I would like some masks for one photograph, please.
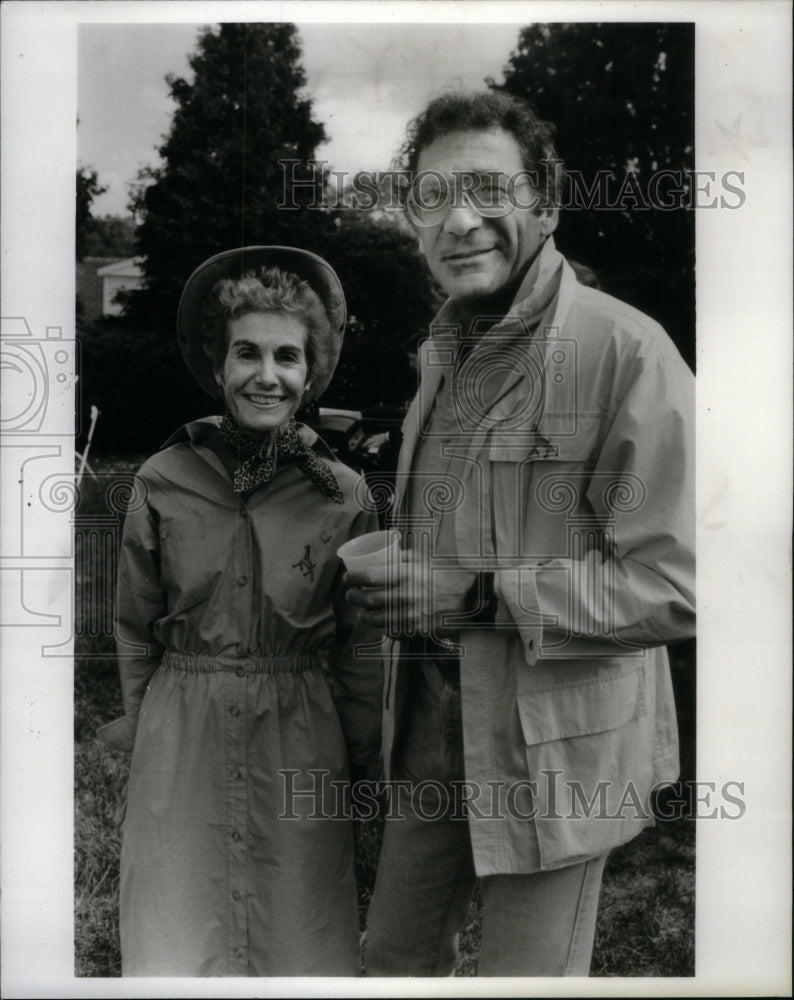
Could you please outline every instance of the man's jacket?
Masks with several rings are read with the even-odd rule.
[[[461,626],[461,689],[468,817],[477,875],[531,871],[570,864],[627,841],[653,820],[648,802],[653,786],[678,776],[677,726],[666,644],[694,635],[694,377],[659,324],[626,304],[580,283],[550,239],[526,276],[510,311],[475,342],[453,382],[460,432],[447,443],[449,500],[442,516],[454,518],[455,563],[468,570],[493,571],[498,603],[496,628]],[[452,379],[459,338],[452,303],[446,303],[421,354],[421,386],[406,418],[397,482],[398,498],[403,496],[414,449],[443,377]],[[415,666],[394,641],[386,680],[385,759],[389,768],[395,730]]]

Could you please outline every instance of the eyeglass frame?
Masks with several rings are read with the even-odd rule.
[[[405,196],[405,209],[409,219],[417,228],[430,228],[443,223],[452,208],[461,208],[464,204],[482,218],[504,218],[518,208],[536,210],[541,207],[541,198],[531,180],[529,171],[524,170],[509,177],[507,190],[499,187],[494,190],[507,197],[497,205],[483,205],[476,193],[480,188],[480,182],[474,187],[463,187],[459,181],[469,178],[479,182],[484,178],[504,178],[504,173],[500,171],[486,171],[458,170],[452,172],[452,181],[438,170],[430,169],[421,172],[414,178]],[[417,202],[413,192],[430,175],[439,181],[444,199],[429,209]],[[533,187],[533,198],[531,204],[524,204],[515,200],[515,190],[523,182]],[[433,212],[433,219],[423,218],[421,212]],[[455,198],[451,200],[449,196],[450,187],[455,192]]]

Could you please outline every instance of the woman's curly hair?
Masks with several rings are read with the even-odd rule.
[[[222,370],[228,348],[228,321],[250,313],[278,313],[293,316],[302,321],[306,329],[306,341],[305,348],[309,377],[327,365],[330,324],[326,311],[319,297],[309,284],[297,275],[277,267],[265,267],[248,272],[239,279],[222,279],[213,287],[204,310],[202,347],[216,371]]]

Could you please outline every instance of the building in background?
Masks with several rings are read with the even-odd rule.
[[[90,256],[77,263],[76,278],[76,294],[81,307],[81,318],[84,323],[90,323],[104,316],[115,316],[120,315],[122,307],[116,300],[117,294],[121,291],[133,290],[142,287],[143,275],[141,258],[135,257],[121,259],[112,257],[96,257]]]

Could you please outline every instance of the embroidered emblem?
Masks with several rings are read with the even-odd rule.
[[[558,452],[558,448],[549,441],[542,439],[542,444],[533,445],[526,458],[533,459],[547,459],[557,457]]]
[[[304,554],[302,559],[293,564],[291,568],[299,568],[303,577],[308,576],[313,583],[315,565],[311,558],[311,545],[307,544],[304,548]]]

